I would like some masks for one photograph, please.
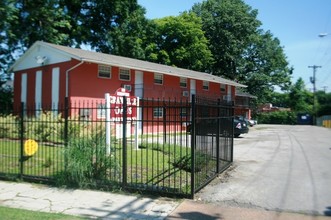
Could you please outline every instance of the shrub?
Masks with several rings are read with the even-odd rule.
[[[67,135],[68,139],[75,138],[81,137],[80,136],[82,131],[84,127],[83,123],[80,122],[77,118],[78,117],[73,117],[68,119],[68,131]],[[61,123],[60,130],[60,136],[63,141],[65,138],[65,123]]]
[[[277,112],[263,113],[257,115],[258,121],[261,124],[296,124],[296,120],[297,120],[295,112],[285,111],[275,111]]]
[[[34,118],[29,118],[28,121],[26,129],[27,136],[31,136],[30,137],[40,141],[51,141],[58,140],[61,136],[61,128],[63,121],[63,117],[62,119],[61,114],[56,114],[50,111],[46,111],[48,112],[42,112],[38,117]]]
[[[0,117],[0,138],[18,138],[19,136],[19,122],[17,119],[17,117],[10,114],[11,115],[1,116]]]

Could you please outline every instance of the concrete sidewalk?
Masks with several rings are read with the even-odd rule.
[[[160,198],[152,198],[130,195],[117,194],[113,193],[87,190],[72,190],[55,188],[43,185],[27,183],[23,183],[0,181],[0,206],[4,206],[37,211],[60,213],[81,216],[89,218],[108,219],[159,219],[176,220],[180,219],[195,220],[213,220],[218,219],[233,220],[253,220],[258,219],[269,220],[309,220],[314,219],[318,220],[331,219],[330,217],[320,216],[312,216],[299,214],[252,209],[212,204],[206,204],[200,201],[186,200],[179,201],[174,199]]]
[[[173,211],[180,203],[175,200],[164,198],[159,198],[155,199],[138,196],[118,194],[113,193],[87,190],[72,190],[55,188],[43,185],[0,181],[0,206],[12,207],[37,211],[59,213],[82,216],[90,218],[111,219],[163,219]]]

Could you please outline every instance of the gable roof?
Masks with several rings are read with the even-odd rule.
[[[59,45],[48,43],[42,41],[38,41],[33,44],[25,54],[17,61],[13,65],[10,69],[14,69],[17,64],[26,56],[28,56],[29,51],[36,47],[41,46],[47,48],[51,50],[56,50],[64,55],[80,61],[109,65],[113,66],[117,66],[125,68],[159,73],[175,76],[188,78],[206,81],[229,85],[239,87],[246,87],[245,85],[210,74],[181,68],[164,65],[136,59],[119,56],[91,51]]]

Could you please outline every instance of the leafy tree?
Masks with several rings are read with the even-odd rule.
[[[315,93],[317,100],[318,104],[317,115],[320,116],[327,115],[331,115],[331,93],[327,93],[323,91],[318,91]]]
[[[111,0],[107,1],[93,0],[5,0],[0,2],[1,19],[0,24],[0,38],[2,43],[0,45],[0,65],[6,70],[18,55],[19,56],[37,40],[46,41],[52,43],[64,45],[80,47],[83,43],[90,46],[96,50],[105,53],[111,53],[131,57],[144,59],[145,53],[144,44],[150,22],[144,17],[145,9],[138,5],[136,0]]]
[[[289,106],[288,104],[289,100],[288,93],[284,93],[274,92],[271,94],[271,97],[268,102],[273,104],[275,106],[279,107],[288,108]]]
[[[119,27],[117,30],[111,33],[113,46],[111,53],[116,54],[127,57],[130,57],[138,59],[146,59],[145,54],[145,48],[149,41],[150,42],[149,38],[154,31],[154,27],[152,23],[144,17],[145,9],[144,9],[136,3],[131,7],[131,11],[127,12],[128,16]],[[126,8],[125,4],[123,7]]]
[[[45,41],[65,45],[70,45],[71,41],[70,37],[68,33],[71,27],[68,21],[68,17],[64,10],[60,6],[57,0],[47,0],[49,1],[38,0],[28,1],[20,0],[15,2],[15,12],[12,14],[13,18],[10,22],[7,32],[7,37],[10,38],[8,46],[13,46],[19,52],[23,52],[37,40]],[[11,34],[9,37],[9,31]],[[10,51],[13,52],[18,52],[16,51]]]
[[[236,75],[237,63],[242,57],[243,52],[249,45],[253,38],[257,33],[257,29],[261,24],[256,18],[257,14],[257,10],[252,10],[250,6],[246,5],[242,0],[208,0],[201,3],[196,4],[192,7],[192,11],[196,13],[202,20],[202,28],[206,36],[210,43],[210,48],[215,59],[215,62],[212,70],[214,75],[221,75],[231,79],[236,79]]]
[[[177,66],[178,67],[202,71],[207,71],[213,63],[213,59],[212,54],[208,47],[208,42],[202,30],[202,20],[193,13],[184,12],[180,15],[175,17],[171,16],[154,20],[157,30],[154,42],[149,45],[146,50],[149,60],[154,62]]]
[[[269,31],[266,32],[260,29],[261,22],[256,18],[258,13],[257,10],[253,10],[241,0],[208,0],[193,6],[192,11],[196,13],[202,20],[205,34],[210,43],[210,48],[215,59],[213,67],[213,74],[222,76],[242,83],[248,86],[246,91],[258,97],[256,104],[268,101],[272,96],[274,90],[274,86],[278,86],[282,89],[287,89],[290,84],[290,77],[293,69],[288,67],[288,63],[286,57],[278,39],[274,37]]]
[[[143,43],[146,36],[146,29],[148,29],[149,21],[144,17],[145,9],[138,5],[137,1],[127,0],[126,1],[120,0],[103,1],[97,0],[81,0],[81,5],[80,14],[77,15],[81,21],[80,28],[83,34],[80,38],[79,41],[89,45],[96,50],[105,53],[110,53],[130,57],[144,59],[144,47]],[[75,8],[79,6],[75,5],[72,5],[72,3],[70,8]],[[68,6],[71,1],[67,1]]]
[[[238,80],[248,86],[246,91],[258,97],[259,103],[264,103],[272,97],[275,85],[284,90],[288,89],[291,84],[291,76],[293,69],[288,67],[288,63],[286,57],[278,39],[273,37],[273,35],[268,31],[264,33],[261,29],[260,34],[256,36],[244,52],[243,57],[238,64],[238,68],[237,72],[238,76]]]
[[[5,81],[0,81],[0,113],[3,113],[11,109],[12,109],[13,99],[13,92],[11,87],[3,87],[3,82]]]
[[[0,52],[0,76],[5,73],[5,69],[8,68],[8,67],[13,60],[13,57],[11,53],[11,48],[9,45],[10,41],[11,42],[10,38],[11,38],[13,34],[12,34],[11,30],[9,30],[10,23],[12,23],[15,18],[16,10],[14,3],[16,1],[10,0],[3,0],[1,1],[0,2]],[[4,76],[0,79],[7,78]]]
[[[289,93],[289,105],[292,110],[299,113],[312,113],[313,99],[313,94],[307,90],[305,89],[305,85],[303,79],[299,78],[295,84],[290,88]]]

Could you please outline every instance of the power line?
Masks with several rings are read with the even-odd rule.
[[[324,92],[326,93],[328,86],[324,86],[322,87]]]
[[[312,65],[314,66],[308,66],[308,68],[313,68],[313,77],[310,77],[310,80],[313,85],[313,122],[314,126],[316,123],[315,118],[316,120],[315,114],[316,116],[315,109],[315,101],[316,103],[315,99],[317,98],[315,98],[316,94],[315,96],[316,90],[316,72],[317,68],[321,68],[323,66]]]
[[[317,68],[321,68],[323,66],[312,65],[314,66],[308,66],[308,68],[313,68],[313,77],[310,77],[310,80],[313,85],[313,91],[315,94],[316,90],[316,72]]]

